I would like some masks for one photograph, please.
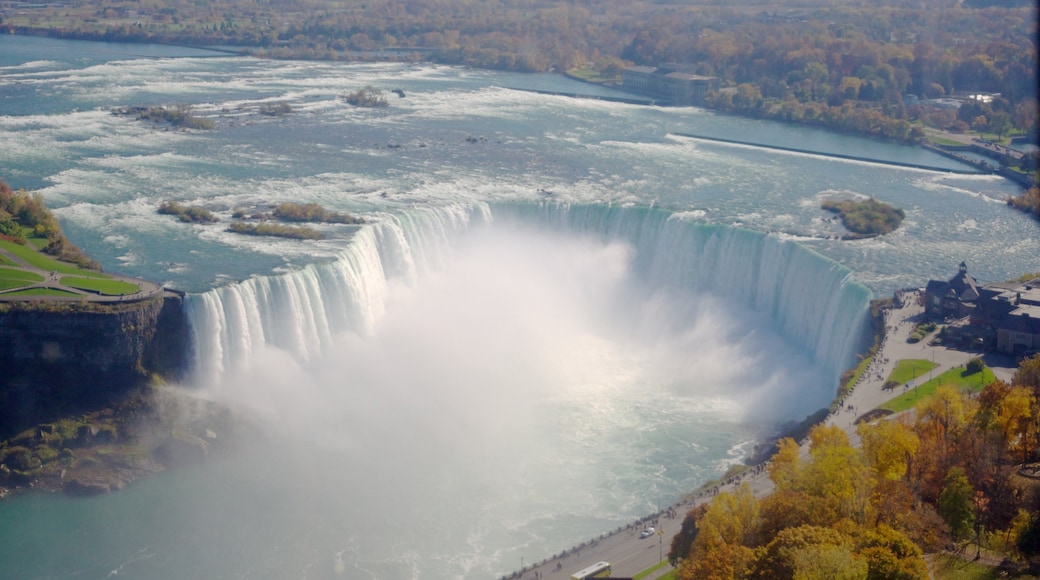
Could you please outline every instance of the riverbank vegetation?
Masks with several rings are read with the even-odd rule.
[[[0,240],[5,240],[23,246],[30,243],[35,247],[58,260],[71,263],[81,268],[100,271],[100,264],[90,258],[66,238],[56,218],[47,208],[42,196],[38,193],[30,194],[22,190],[14,191],[6,182],[0,181]]]
[[[131,7],[115,0],[102,0],[88,5],[28,4],[4,15],[0,26],[21,33],[43,33],[67,38],[170,42],[202,46],[226,45],[263,57],[344,60],[421,60],[505,70],[535,72],[586,68],[585,76],[617,83],[623,66],[681,63],[693,66],[699,74],[719,77],[723,90],[709,98],[709,106],[740,113],[911,141],[921,139],[920,124],[950,131],[983,131],[1001,136],[1034,128],[1037,122],[1036,85],[1035,5],[1027,0],[993,2],[989,0],[855,3],[808,0],[776,7],[756,3],[697,0],[679,5],[640,0],[573,4],[559,0],[481,3],[416,0],[405,10],[390,0],[374,0],[350,7],[328,0],[303,0],[289,4],[260,4],[231,0],[216,0],[203,7],[187,0],[161,0]],[[953,110],[920,102],[957,95],[963,102]],[[971,94],[985,94],[984,99],[965,99]]]
[[[1034,219],[1040,220],[1040,187],[1033,186],[1019,196],[1007,198],[1008,204],[1020,210],[1028,213],[1034,217]]]
[[[857,237],[871,237],[892,232],[900,225],[905,216],[905,212],[901,209],[896,208],[872,198],[863,201],[843,200],[826,200],[821,203],[822,209],[838,214],[844,226]]]
[[[757,499],[747,487],[719,494],[710,503],[690,511],[668,554],[678,568],[678,578],[898,578],[913,579],[930,577],[924,554],[950,551],[956,557],[971,559],[984,549],[1009,575],[1040,567],[1040,479],[1034,476],[1040,437],[1040,356],[1024,361],[1009,384],[992,380],[976,395],[965,394],[952,385],[937,386],[933,395],[917,402],[915,414],[857,426],[862,445],[853,447],[846,433],[835,426],[817,426],[810,434],[810,453],[804,458],[794,440],[785,439],[767,469],[776,489],[769,495]]]

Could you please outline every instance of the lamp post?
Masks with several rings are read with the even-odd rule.
[[[663,528],[658,530],[659,542],[659,562],[663,561],[663,546],[662,542],[663,536]]]

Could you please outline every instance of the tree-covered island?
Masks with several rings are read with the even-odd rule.
[[[821,208],[830,212],[837,213],[846,229],[853,233],[844,237],[847,239],[855,239],[878,236],[892,232],[900,225],[905,216],[905,212],[901,209],[896,208],[872,198],[860,201],[852,200],[826,200],[821,203]]]
[[[336,224],[355,225],[366,223],[362,218],[343,212],[331,211],[316,203],[304,203],[284,202],[274,206],[270,212],[258,211],[250,212],[244,209],[235,209],[231,215],[233,221],[225,228],[228,232],[245,235],[275,237],[304,240],[315,240],[324,239],[325,235],[312,227],[305,225],[293,225],[272,222]],[[220,218],[208,209],[200,206],[187,206],[177,202],[168,200],[162,202],[157,210],[159,214],[176,216],[183,223],[208,224],[219,222]]]

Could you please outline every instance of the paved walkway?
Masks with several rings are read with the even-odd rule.
[[[842,401],[841,407],[826,418],[825,424],[839,426],[847,432],[854,444],[859,444],[855,429],[856,419],[905,391],[902,386],[887,390],[882,388],[898,361],[904,359],[932,360],[938,365],[928,373],[908,383],[904,389],[911,389],[953,368],[963,366],[972,358],[980,355],[927,344],[931,336],[917,343],[908,343],[907,339],[916,323],[923,321],[924,315],[920,291],[903,292],[902,306],[884,310],[885,337],[873,363],[852,390]],[[599,539],[568,550],[561,556],[526,565],[524,570],[504,577],[529,579],[566,580],[575,572],[600,561],[611,562],[613,577],[630,577],[651,567],[666,558],[672,539],[678,532],[685,514],[693,507],[710,500],[716,489],[684,500],[661,513],[612,532]],[[754,495],[761,497],[772,492],[774,485],[763,465],[749,471],[743,477],[731,478],[718,487],[716,491],[731,491],[746,483]],[[985,355],[985,360],[998,379],[1009,381],[1016,368],[1014,361],[1008,357]],[[640,540],[638,533],[648,525],[663,533]],[[666,566],[645,578],[653,580],[668,572],[671,568]],[[807,442],[803,442],[803,453],[808,453]]]
[[[132,302],[151,298],[162,293],[164,289],[161,285],[143,280],[105,273],[108,278],[136,285],[140,289],[136,293],[125,295],[108,295],[63,285],[61,281],[63,276],[82,277],[76,274],[65,274],[41,269],[30,264],[15,254],[0,248],[0,255],[13,262],[17,268],[43,276],[42,282],[28,282],[24,285],[0,291],[0,301],[84,301],[109,303],[114,302]],[[36,288],[57,290],[70,294],[66,296],[48,295],[12,295],[22,291]]]

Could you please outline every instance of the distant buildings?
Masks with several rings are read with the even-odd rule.
[[[622,72],[622,87],[628,91],[660,99],[677,106],[701,105],[705,103],[705,96],[708,92],[718,90],[719,82],[717,77],[694,74],[689,68],[679,65],[666,65],[659,67],[635,66],[625,68]]]
[[[1026,282],[998,283],[980,285],[967,271],[967,266],[962,262],[956,275],[947,281],[929,280],[924,292],[925,310],[930,318],[949,321],[947,328],[947,340],[955,344],[977,347],[1014,355],[1030,354],[1040,351],[1040,278]]]

